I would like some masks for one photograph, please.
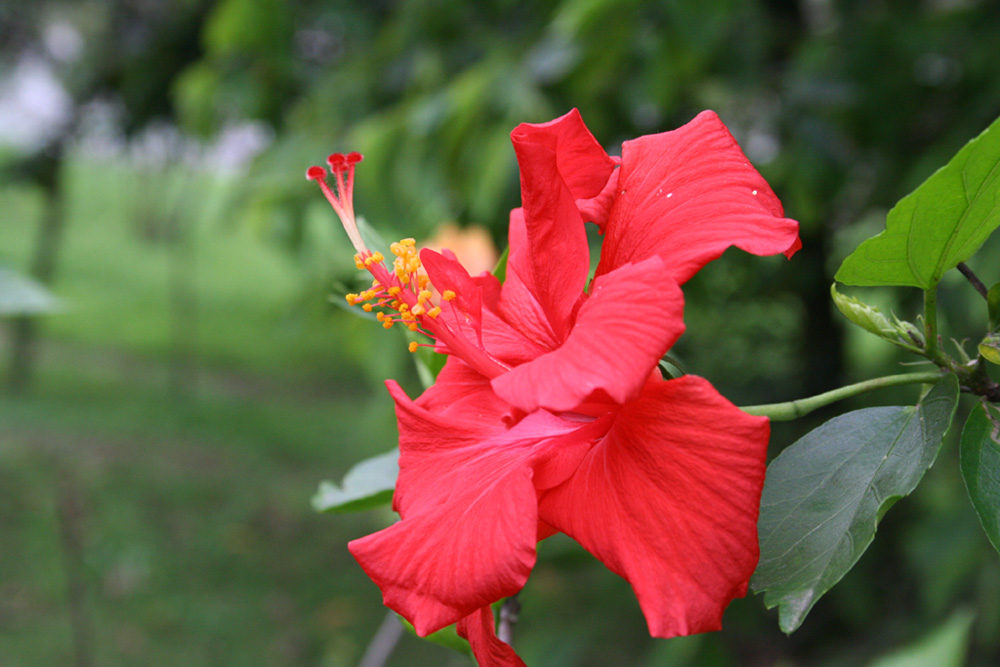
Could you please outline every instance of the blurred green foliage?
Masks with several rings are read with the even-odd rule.
[[[348,556],[345,541],[387,525],[390,515],[319,516],[308,505],[320,479],[338,477],[360,458],[390,449],[394,435],[390,403],[377,386],[389,375],[420,391],[401,339],[328,304],[329,293],[356,280],[349,244],[303,171],[337,149],[361,151],[355,206],[385,237],[427,237],[442,221],[485,224],[502,247],[509,209],[518,205],[518,178],[508,134],[519,122],[548,120],[575,106],[609,151],[630,137],[675,128],[706,107],[718,112],[802,227],[804,249],[790,261],[728,253],[685,286],[687,333],[675,351],[687,370],[707,377],[738,404],[784,401],[899,368],[901,352],[842,325],[828,297],[833,271],[859,241],[882,229],[885,211],[1000,114],[1000,4],[986,1],[766,1],[436,0],[351,2],[309,0],[57,1],[0,5],[0,75],[28,52],[46,54],[46,27],[63,20],[79,31],[84,47],[76,59],[47,58],[73,98],[61,152],[45,144],[30,154],[3,151],[0,207],[0,260],[27,274],[53,178],[39,178],[39,155],[55,160],[66,194],[66,225],[51,288],[67,311],[44,319],[33,391],[0,405],[0,663],[65,664],[73,657],[72,610],[83,608],[95,664],[355,665],[383,615],[378,593]],[[629,588],[566,538],[548,539],[525,593],[516,642],[530,665],[858,665],[905,645],[937,647],[935,628],[964,641],[956,609],[974,609],[967,665],[995,665],[1000,654],[1000,565],[964,495],[954,445],[947,446],[917,492],[887,515],[870,550],[788,638],[757,598],[734,602],[720,634],[667,641],[651,641]],[[94,101],[111,102],[127,138],[165,120],[207,140],[239,121],[260,120],[274,130],[274,141],[237,180],[193,166],[177,153],[164,168],[128,159],[96,160],[71,143]],[[960,340],[981,328],[984,304],[960,277],[946,276],[940,288],[941,329]],[[389,665],[466,664],[458,655],[405,636]],[[64,524],[80,529],[85,599],[75,607],[65,585],[73,554],[58,537]],[[918,311],[919,291],[869,290],[863,299],[907,321]],[[969,262],[988,286],[1000,281],[1000,242],[995,237]],[[799,423],[774,425],[775,453],[829,413]],[[845,409],[916,398],[904,389],[856,400]],[[59,501],[80,507],[76,524],[58,513]]]

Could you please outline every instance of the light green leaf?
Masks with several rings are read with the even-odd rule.
[[[934,460],[953,417],[959,392],[958,382],[954,375],[945,376],[915,407],[885,407],[857,410],[833,419],[809,433],[781,453],[769,466],[763,492],[759,524],[761,560],[751,583],[756,592],[765,592],[764,603],[769,608],[780,606],[779,625],[787,634],[797,629],[814,604],[853,567],[873,539],[879,521],[896,500],[911,493]]]
[[[973,409],[963,429],[960,450],[961,469],[969,496],[987,535],[994,548],[1000,551],[1000,408],[983,401]]]
[[[948,164],[936,172],[913,192],[902,199],[888,214],[885,231],[861,244],[842,264],[835,277],[840,282],[852,285],[901,285],[932,289],[944,273],[972,256],[1000,223],[1000,118],[959,151]]]
[[[43,285],[18,273],[11,269],[0,266],[0,316],[35,315],[50,313],[59,310],[59,302]]]
[[[321,482],[319,489],[312,499],[313,508],[321,512],[349,512],[369,509],[387,504],[391,502],[398,471],[398,450],[393,450],[384,454],[364,460],[351,468],[345,476],[340,486],[328,481]]]
[[[838,310],[850,321],[865,330],[880,336],[892,336],[896,330],[892,324],[879,309],[864,303],[857,299],[837,292],[835,282],[831,287],[831,296]]]
[[[961,610],[954,613],[948,621],[920,640],[912,644],[874,661],[868,667],[962,667],[965,663],[970,631],[974,615],[970,611]]]
[[[984,338],[978,345],[978,351],[981,356],[992,364],[1000,365],[1000,333],[991,333]]]
[[[831,287],[831,295],[834,302],[841,314],[854,324],[890,342],[912,350],[917,350],[922,343],[922,338],[918,328],[911,323],[902,321],[894,317],[892,322],[877,308],[869,305],[857,299],[837,292],[835,282]]]

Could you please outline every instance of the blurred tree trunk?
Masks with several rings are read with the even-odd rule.
[[[62,174],[66,134],[44,149],[15,168],[41,187],[44,195],[44,206],[39,224],[35,251],[30,270],[30,275],[42,285],[49,286],[53,280],[65,223],[65,194]],[[11,343],[9,361],[8,389],[13,394],[22,394],[29,388],[32,378],[37,350],[38,319],[31,315],[14,317],[11,322]]]

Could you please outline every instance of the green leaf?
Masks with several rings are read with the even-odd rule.
[[[989,322],[990,329],[993,331],[1000,331],[1000,282],[990,288],[988,292],[987,298]]]
[[[1000,224],[1000,118],[959,151],[948,164],[936,172],[913,192],[902,199],[888,214],[885,231],[864,242],[845,259],[834,279],[852,285],[901,285],[932,289],[944,273],[970,257]]]
[[[881,337],[890,336],[895,333],[895,328],[892,324],[878,308],[866,304],[855,298],[842,294],[836,290],[835,282],[831,287],[831,296],[840,313],[854,324]]]
[[[967,610],[959,610],[952,615],[947,622],[917,642],[896,651],[873,662],[869,667],[961,667],[966,664],[965,659],[974,614]]]
[[[978,351],[981,356],[992,364],[1000,365],[1000,333],[991,333],[984,338],[978,345]]]
[[[11,269],[0,266],[0,316],[36,315],[50,313],[59,310],[59,302],[46,288],[39,283],[18,273]]]
[[[456,625],[451,625],[421,638],[425,640],[453,650],[471,656],[472,654],[471,647],[467,641],[457,634]],[[414,626],[400,615],[399,618],[405,629],[415,636],[417,636]]]
[[[425,389],[433,385],[444,366],[447,361],[448,355],[435,352],[433,347],[427,346],[418,348],[414,356],[414,360],[421,383]],[[412,339],[416,340],[416,336]]]
[[[769,608],[780,605],[779,625],[786,634],[796,630],[814,604],[853,567],[872,540],[878,523],[886,511],[901,497],[910,494],[934,460],[953,417],[959,392],[958,380],[950,374],[938,382],[916,407],[883,407],[858,410],[833,419],[809,433],[781,453],[769,466],[763,492],[759,524],[761,560],[751,583],[756,592],[765,592],[764,603]]]
[[[390,503],[398,474],[398,449],[364,460],[351,468],[345,476],[340,486],[328,481],[321,482],[319,489],[312,499],[314,510],[321,512],[335,512],[339,513],[366,510]]]
[[[969,496],[987,535],[994,548],[1000,551],[1000,408],[983,401],[973,409],[964,427],[961,440],[960,451],[961,470]]]
[[[375,251],[388,252],[390,245],[372,225],[362,216],[358,215],[355,219],[359,233],[365,245],[369,250]]]
[[[838,310],[852,323],[888,341],[912,350],[917,350],[922,343],[922,338],[918,328],[912,323],[901,321],[894,316],[894,321],[890,321],[878,308],[868,305],[858,299],[839,293],[834,282],[831,286],[831,296]]]
[[[493,271],[493,275],[502,283],[505,282],[506,274],[506,270],[509,253],[509,245],[501,255],[496,266]]]

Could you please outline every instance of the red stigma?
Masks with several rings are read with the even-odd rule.
[[[317,166],[313,166],[308,168],[306,174],[306,178],[310,180],[324,181],[326,177],[326,171],[324,168]]]
[[[363,156],[357,152],[351,152],[347,154],[335,153],[328,156],[327,162],[332,172],[336,173],[352,167],[363,160]]]

